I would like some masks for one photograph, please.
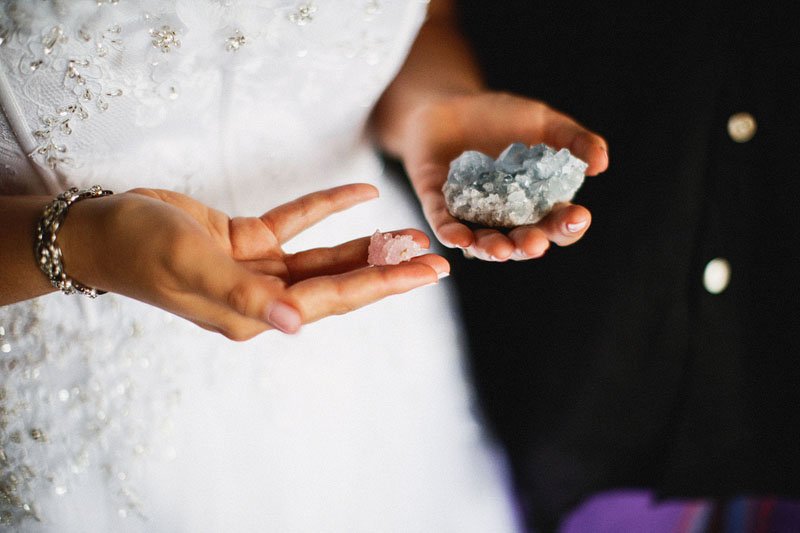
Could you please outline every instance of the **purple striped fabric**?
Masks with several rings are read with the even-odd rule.
[[[588,499],[567,517],[562,524],[561,533],[717,533],[800,533],[800,501],[759,497],[740,497],[724,502],[709,500],[670,500],[656,501],[652,492],[641,490],[620,490],[598,494]]]

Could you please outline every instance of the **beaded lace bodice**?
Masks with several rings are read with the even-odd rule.
[[[363,125],[373,104],[397,69],[426,10],[424,1],[350,0],[317,3],[292,0],[153,0],[131,1],[65,0],[61,1],[5,2],[0,19],[1,58],[0,91],[7,124],[1,142],[8,153],[10,131],[40,176],[36,188],[61,189],[68,183],[83,185],[98,181],[115,190],[134,185],[168,187],[223,202],[221,207],[247,209],[248,199],[276,189],[291,189],[297,178],[319,173],[320,185],[353,163],[354,149],[362,145]],[[31,190],[30,167],[15,159],[17,179],[2,179],[4,189]],[[237,196],[232,189],[248,191]]]

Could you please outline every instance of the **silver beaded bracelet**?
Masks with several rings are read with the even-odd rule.
[[[35,236],[34,249],[35,256],[41,270],[49,280],[52,285],[66,294],[73,294],[78,293],[93,298],[106,292],[84,285],[70,278],[65,272],[61,250],[56,241],[57,233],[64,221],[71,205],[81,200],[106,196],[113,194],[111,190],[104,190],[99,184],[86,189],[79,189],[74,187],[60,194],[49,204],[45,208],[41,217],[38,222]]]

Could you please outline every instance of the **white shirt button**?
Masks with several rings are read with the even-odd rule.
[[[731,275],[731,267],[729,262],[723,258],[714,258],[706,265],[703,276],[703,283],[706,290],[712,294],[719,294],[723,292],[729,284]]]
[[[740,112],[730,116],[727,126],[728,133],[731,139],[738,143],[745,143],[752,139],[756,133],[757,125],[755,118],[749,113],[745,112]]]

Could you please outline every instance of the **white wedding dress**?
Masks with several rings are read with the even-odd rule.
[[[445,282],[305,327],[297,337],[270,332],[245,343],[234,343],[164,312],[113,294],[94,299],[56,294],[0,309],[0,529],[18,531],[357,532],[361,531],[500,532],[515,529],[502,466],[477,421],[462,367],[459,324]],[[401,187],[384,174],[362,131],[373,103],[398,70],[425,16],[426,4],[417,0],[320,0],[313,2],[274,0],[22,0],[0,4],[0,194],[55,194],[69,186],[99,184],[119,192],[137,186],[175,189],[234,215],[255,215],[302,194],[343,183],[365,181],[378,185],[383,198],[329,219],[291,243],[291,249],[334,244],[380,230],[423,225]]]

